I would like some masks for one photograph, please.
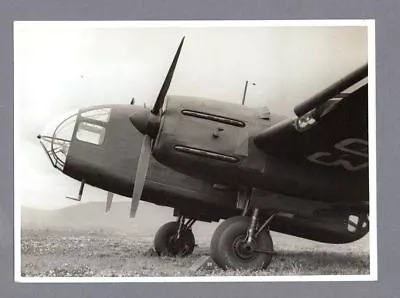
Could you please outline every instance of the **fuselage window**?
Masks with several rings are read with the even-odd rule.
[[[77,139],[82,141],[97,145],[101,145],[103,143],[105,134],[105,128],[99,125],[89,123],[85,122],[81,122],[79,125],[76,135]]]
[[[87,118],[103,122],[105,123],[109,121],[111,109],[109,108],[102,108],[100,109],[92,110],[81,113],[81,116]]]

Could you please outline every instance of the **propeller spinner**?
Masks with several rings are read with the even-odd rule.
[[[140,110],[131,116],[130,120],[132,123],[144,136],[135,177],[130,214],[130,217],[134,217],[136,213],[143,190],[148,169],[151,153],[151,139],[153,139],[157,136],[161,120],[160,112],[164,103],[166,95],[170,86],[176,66],[183,44],[185,37],[183,37],[176,52],[160,91],[152,109],[145,108]]]

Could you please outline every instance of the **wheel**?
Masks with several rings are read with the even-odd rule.
[[[154,247],[158,255],[179,256],[185,256],[189,255],[193,252],[195,244],[194,236],[192,230],[183,230],[181,231],[179,239],[175,238],[179,227],[179,223],[175,222],[169,222],[160,227],[160,228],[157,232],[154,239]]]
[[[273,251],[273,244],[269,232],[264,230],[248,245],[245,241],[247,235],[247,231],[250,224],[250,217],[238,216],[228,219],[218,226],[214,233],[211,241],[210,250],[211,256],[217,265],[224,269],[232,269],[236,270],[240,269],[251,270],[257,270],[266,268],[270,263],[272,259],[272,254],[263,252],[258,252],[254,250],[269,251]]]

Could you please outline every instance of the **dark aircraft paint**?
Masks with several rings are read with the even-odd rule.
[[[131,105],[111,105],[107,106],[97,106],[80,110],[75,127],[63,172],[67,175],[79,181],[84,180],[89,184],[114,193],[130,197],[133,189],[133,184],[143,136],[134,128],[129,120],[129,116],[134,112],[136,107]],[[235,213],[235,193],[227,191],[222,192],[213,188],[211,184],[202,181],[169,169],[152,158],[151,165],[147,177],[143,196],[143,200],[170,207],[180,206],[181,212],[190,214],[197,210],[196,218],[208,220],[217,220],[221,217],[215,214],[221,213],[224,217]],[[76,135],[79,125],[83,122],[99,125],[105,128],[104,141],[99,145],[93,144],[77,139]],[[103,122],[83,117],[82,113],[95,109],[110,108],[111,112],[109,122]]]
[[[368,202],[368,168],[356,172],[346,171],[341,167],[329,167],[308,161],[307,156],[316,151],[328,151],[341,140],[356,137],[367,139],[367,132],[357,130],[361,121],[362,127],[366,127],[365,109],[356,115],[367,100],[362,89],[350,100],[352,109],[344,116],[333,111],[326,116],[328,124],[315,127],[304,133],[297,132],[292,123],[286,128],[289,132],[280,139],[264,140],[254,136],[276,124],[272,113],[271,120],[258,119],[256,110],[246,107],[199,98],[181,97],[175,96],[169,97],[167,109],[162,119],[160,132],[153,148],[153,154],[157,160],[181,172],[210,182],[228,185],[235,188],[239,185],[268,190],[288,195],[311,200],[335,202]],[[186,114],[187,109],[197,114],[206,112],[219,118],[232,119],[238,123],[244,123],[244,126],[236,125],[203,117],[196,117]],[[327,133],[334,125],[338,126],[339,133]],[[272,154],[267,154],[259,148],[269,147]],[[304,148],[299,154],[299,148]],[[354,156],[359,159],[364,157]]]
[[[130,105],[114,105],[90,107],[74,115],[75,126],[69,140],[57,136],[67,125],[67,120],[60,123],[51,136],[38,136],[53,165],[81,183],[80,198],[85,182],[108,191],[106,208],[110,209],[113,193],[133,198],[129,215],[134,218],[140,199],[174,208],[174,215],[179,216],[177,222],[168,223],[160,228],[155,237],[154,246],[158,254],[168,253],[182,256],[193,252],[195,241],[191,228],[195,220],[216,221],[222,218],[230,218],[217,228],[211,240],[210,255],[221,268],[248,269],[266,268],[270,262],[273,245],[267,229],[323,242],[344,243],[359,239],[369,232],[368,143],[368,103],[367,64],[293,109],[298,118],[283,120],[269,111],[262,116],[256,109],[225,102],[186,96],[166,96],[183,46],[183,36],[152,109]]]
[[[71,142],[63,172],[69,176],[75,179],[114,193],[130,197],[132,192],[135,173],[143,137],[131,124],[128,117],[134,112],[136,107],[131,105],[104,105],[81,109],[78,114]],[[197,179],[168,168],[152,158],[150,168],[147,177],[142,199],[159,205],[173,207],[181,214],[196,219],[206,221],[216,221],[239,214],[236,208],[236,193],[235,189],[213,187],[213,183]],[[343,243],[353,241],[362,237],[366,231],[356,233],[348,231],[343,224],[348,213],[335,220],[313,216],[320,206],[312,201],[298,198],[298,202],[311,206],[310,212],[305,214],[292,208],[291,213],[283,213],[276,216],[270,228],[276,231],[322,242],[337,243]],[[76,135],[79,125],[83,122],[103,126],[105,130],[104,139],[100,146],[77,139]],[[257,119],[250,119],[257,114],[255,110],[243,107],[241,111],[233,116],[244,122],[246,127],[259,131],[274,124],[274,115],[270,115],[271,120]],[[111,108],[110,120],[106,123],[92,119],[83,117],[83,113],[102,108]],[[295,189],[299,183],[286,179],[280,182],[285,184],[287,189]],[[245,145],[237,156],[243,157],[249,154]],[[213,123],[228,125],[234,129],[240,127],[233,125],[213,121]],[[335,207],[328,204],[322,205],[329,210]],[[259,149],[252,147],[250,151]],[[185,101],[190,98],[180,98]],[[222,110],[218,113],[225,115]],[[266,202],[267,198],[260,200]],[[226,174],[231,174],[227,169]],[[271,207],[277,208],[278,204]],[[248,115],[248,119],[242,115]]]

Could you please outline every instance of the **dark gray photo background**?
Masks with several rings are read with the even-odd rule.
[[[204,297],[347,297],[355,298],[362,297],[399,297],[400,292],[399,273],[400,260],[399,253],[400,245],[398,223],[400,204],[397,185],[400,175],[400,159],[398,155],[400,127],[400,104],[398,86],[400,67],[399,63],[400,47],[399,41],[400,15],[400,5],[396,0],[340,1],[291,0],[287,1],[238,1],[234,0],[206,1],[175,0],[171,1],[143,1],[137,0],[97,1],[23,0],[19,1],[3,0],[0,5],[0,34],[1,40],[0,63],[0,88],[1,92],[0,105],[0,232],[0,297],[38,297],[42,298],[55,297],[59,298],[66,297]],[[119,284],[14,284],[13,223],[13,40],[13,20],[116,20],[251,19],[354,19],[376,19],[377,113],[378,223],[378,282],[237,283],[141,283]]]

